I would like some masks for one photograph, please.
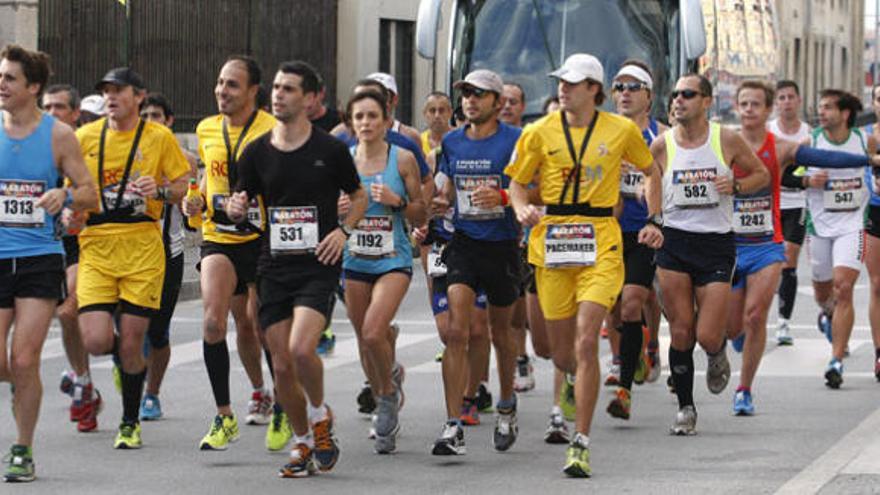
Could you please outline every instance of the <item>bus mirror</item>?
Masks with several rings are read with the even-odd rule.
[[[681,39],[683,55],[686,60],[694,60],[703,55],[706,49],[706,34],[702,9],[700,0],[684,0],[681,2],[680,13]]]
[[[432,59],[435,57],[437,41],[437,35],[441,14],[442,0],[421,0],[419,7],[416,28],[416,36],[417,50],[420,56],[427,59]]]

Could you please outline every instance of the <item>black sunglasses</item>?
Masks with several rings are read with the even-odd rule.
[[[615,82],[612,87],[614,91],[619,92],[623,92],[625,89],[631,92],[635,92],[646,88],[646,84],[639,82],[631,82],[627,83],[621,82]]]
[[[461,96],[464,98],[468,98],[472,96],[476,96],[477,98],[481,98],[486,94],[490,92],[490,91],[483,89],[470,86],[465,86],[460,89]]]
[[[685,99],[692,99],[697,96],[701,96],[703,94],[698,91],[690,89],[685,89],[683,90],[675,90],[670,93],[671,100],[673,100],[681,96]]]

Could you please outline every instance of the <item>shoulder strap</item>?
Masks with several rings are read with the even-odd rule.
[[[664,135],[666,146],[666,157],[667,155],[666,169],[670,169],[675,158],[675,154],[677,149],[677,145],[674,138],[674,128],[670,128]]]
[[[710,147],[715,155],[722,164],[726,164],[724,158],[723,149],[721,141],[721,125],[717,123],[712,122],[709,124],[710,142]]]

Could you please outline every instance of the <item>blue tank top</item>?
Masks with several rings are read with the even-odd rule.
[[[456,192],[454,226],[456,232],[462,233],[473,239],[491,241],[514,240],[518,238],[520,230],[510,207],[500,207],[489,209],[475,208],[470,201],[470,194],[483,184],[495,188],[508,188],[510,179],[504,172],[505,166],[509,163],[516,143],[521,133],[520,129],[499,122],[499,127],[493,135],[479,140],[473,140],[467,137],[465,127],[457,129],[446,134],[442,141],[442,150],[440,158],[440,170],[451,180]]]
[[[638,232],[647,224],[648,209],[644,199],[625,197],[623,204],[623,210],[619,221],[622,232]],[[642,131],[643,137],[649,147],[657,135],[659,130],[657,121],[651,118],[648,127]]]
[[[386,133],[386,141],[390,144],[407,150],[413,153],[416,158],[421,177],[424,178],[430,175],[430,168],[421,149],[420,144],[413,141],[405,135],[390,129]],[[343,142],[350,147],[357,145],[357,137],[345,131],[343,133],[335,137]]]
[[[62,243],[56,233],[56,218],[35,207],[35,203],[43,193],[58,186],[61,176],[54,160],[52,146],[52,130],[56,119],[43,113],[40,123],[32,133],[23,139],[11,139],[0,124],[0,259],[16,258],[52,254],[64,254]]]
[[[343,263],[343,269],[372,274],[382,274],[398,268],[410,268],[412,264],[412,248],[406,230],[406,223],[403,211],[395,212],[389,206],[373,201],[369,192],[373,183],[382,182],[398,195],[408,198],[404,182],[399,172],[397,159],[398,147],[394,145],[389,145],[389,157],[383,172],[375,175],[367,175],[359,174],[362,185],[368,196],[369,202],[365,217],[351,235],[345,249]],[[354,155],[354,146],[350,150]]]
[[[866,167],[865,178],[866,183],[870,191],[870,197],[869,204],[872,206],[880,206],[880,191],[877,190],[874,185],[873,174],[873,167]],[[873,124],[868,124],[864,129],[866,136],[870,136],[873,132]]]

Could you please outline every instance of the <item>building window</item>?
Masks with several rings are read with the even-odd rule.
[[[398,89],[398,104],[395,117],[406,124],[412,123],[413,113],[415,22],[389,19],[380,19],[379,42],[379,70],[394,75]]]

